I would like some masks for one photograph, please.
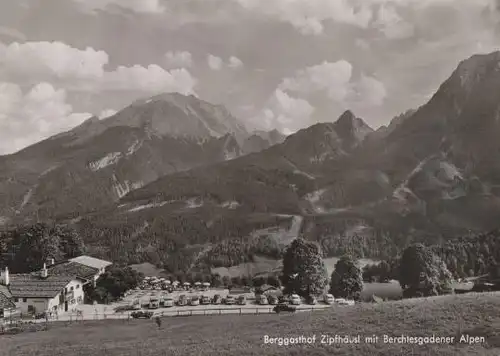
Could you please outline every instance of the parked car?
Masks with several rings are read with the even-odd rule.
[[[144,318],[149,319],[153,316],[153,312],[147,311],[136,311],[131,313],[131,316],[136,319],[140,318]]]
[[[229,305],[234,305],[236,302],[235,297],[231,295],[227,295],[223,302],[224,304]]]
[[[178,300],[177,303],[178,306],[185,306],[189,303],[188,302],[186,295],[180,295]]]
[[[221,295],[217,294],[215,295],[214,296],[212,300],[212,304],[217,304],[215,305],[221,304],[223,299]]]
[[[259,299],[258,300],[258,304],[262,305],[266,305],[269,304],[268,301],[267,297],[264,295],[260,295]]]
[[[153,295],[150,299],[148,308],[151,309],[156,309],[160,307],[160,301],[158,297],[154,296]]]
[[[278,301],[278,303],[288,303],[290,302],[288,297],[284,295],[280,295],[282,296],[279,296]]]
[[[200,298],[198,296],[194,296],[190,298],[189,305],[194,306],[196,306],[200,304]]]
[[[244,295],[240,295],[237,299],[237,304],[240,305],[246,305],[246,297]]]
[[[202,296],[201,299],[200,303],[203,305],[209,305],[211,303],[211,299],[207,296]]]
[[[140,310],[141,308],[141,306],[140,299],[135,299],[131,306],[133,310]]]
[[[277,297],[273,295],[271,295],[267,296],[267,297],[269,305],[277,305],[278,303],[278,299]]]
[[[280,303],[274,307],[273,310],[273,311],[277,313],[284,312],[294,312],[296,311],[296,307],[294,306],[292,306],[286,303]]]
[[[324,297],[324,302],[327,304],[333,304],[335,301],[335,299],[332,294],[326,294]]]
[[[302,302],[300,296],[296,294],[292,294],[290,297],[290,304],[295,305],[300,305]]]
[[[355,304],[354,300],[348,300],[343,298],[339,298],[334,301],[339,305],[353,305]]]
[[[317,304],[317,300],[314,296],[310,295],[306,297],[306,303],[309,305],[313,305]]]
[[[174,300],[172,298],[168,297],[167,296],[164,300],[164,307],[173,307],[174,305]]]

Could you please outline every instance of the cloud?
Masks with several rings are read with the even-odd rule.
[[[110,117],[116,114],[117,112],[117,110],[111,109],[106,109],[102,111],[98,114],[99,119],[102,119]]]
[[[241,68],[243,66],[243,62],[238,58],[234,56],[231,56],[229,59],[229,67],[234,69]]]
[[[164,13],[166,9],[165,6],[162,5],[161,0],[72,0],[76,3],[83,9],[92,11],[97,10],[108,10],[114,7],[118,7],[124,9],[130,10],[139,13],[151,14],[158,13]]]
[[[308,94],[320,91],[326,91],[329,97],[334,100],[343,101],[349,95],[350,91],[349,85],[351,78],[353,69],[351,64],[345,60],[341,60],[333,63],[326,61],[321,64],[309,67],[305,69],[297,71],[294,77],[285,78],[279,87],[281,90],[299,92],[297,93]]]
[[[384,102],[387,96],[387,91],[384,84],[380,81],[375,78],[368,76],[362,74],[360,79],[358,83],[354,86],[354,90],[356,93],[357,98],[358,106],[361,105],[367,107],[372,107],[381,106]]]
[[[2,71],[11,74],[34,76],[52,75],[58,78],[69,78],[80,79],[97,78],[102,77],[104,71],[103,66],[109,63],[109,55],[105,52],[88,47],[84,50],[77,49],[60,42],[27,42],[22,44],[15,42],[0,49],[0,63],[2,67]]]
[[[389,39],[401,39],[408,38],[414,35],[415,29],[413,24],[403,19],[398,13],[395,7],[391,6],[382,5],[379,9],[377,15],[377,19],[374,23],[385,36]]]
[[[0,86],[0,154],[6,154],[15,152],[25,147],[62,131],[68,130],[80,124],[92,115],[87,113],[74,113],[72,106],[67,103],[65,90],[54,88],[50,83],[39,83],[33,87],[25,94],[17,84],[2,82]]]
[[[266,129],[276,128],[286,134],[292,133],[303,127],[308,121],[315,110],[307,100],[292,97],[284,91],[277,89],[273,94],[268,103],[268,107],[263,110],[260,114],[256,116],[253,120],[257,126]]]
[[[317,35],[322,34],[324,30],[324,26],[323,22],[328,20],[351,25],[363,28],[367,28],[373,16],[373,12],[369,6],[369,1],[353,0],[310,0],[306,1],[302,0],[231,0],[235,1],[245,9],[291,24],[302,33],[306,35]]]
[[[0,48],[0,74],[33,84],[38,81],[46,81],[55,82],[69,89],[77,91],[94,91],[98,92],[107,90],[120,91],[141,91],[149,93],[160,92],[168,92],[193,93],[196,81],[186,69],[182,68],[168,71],[156,64],[152,64],[146,67],[139,65],[135,65],[130,67],[120,66],[114,70],[106,71],[105,67],[109,62],[109,57],[106,52],[88,47],[84,50],[77,49],[60,42],[28,42],[23,44],[15,43]],[[172,53],[172,59],[177,61],[181,60],[185,61],[189,59],[185,52]]]
[[[101,89],[105,90],[120,91],[128,91],[132,90],[152,93],[159,92],[178,92],[182,94],[189,94],[193,93],[196,81],[185,68],[168,71],[157,65],[153,64],[146,67],[137,65],[130,67],[119,66],[115,71],[105,73],[101,85]]]
[[[207,57],[207,62],[210,69],[215,70],[217,71],[222,69],[223,63],[222,59],[219,57],[209,54]]]
[[[166,62],[166,66],[169,68],[188,68],[192,66],[193,62],[191,53],[186,51],[178,51],[174,52],[170,51],[165,54]]]

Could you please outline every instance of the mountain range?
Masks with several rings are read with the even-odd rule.
[[[499,227],[500,205],[500,95],[500,51],[484,55],[475,55],[461,62],[426,104],[397,116],[388,125],[374,130],[349,110],[335,121],[316,124],[285,137],[278,132],[249,132],[223,107],[209,104],[193,96],[166,94],[139,101],[105,120],[91,118],[77,128],[50,138],[12,155],[0,157],[0,217],[5,225],[48,219],[67,222],[79,229],[92,253],[128,263],[151,262],[173,271],[230,266],[252,261],[256,256],[279,258],[285,245],[298,234],[320,243],[326,256],[338,256],[347,252],[363,257],[386,258],[395,255],[411,241],[420,241],[435,244],[460,235],[486,231]]]

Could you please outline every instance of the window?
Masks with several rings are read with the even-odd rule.
[[[23,298],[23,302],[26,303],[27,302],[27,298]]]
[[[73,291],[74,289],[73,285],[70,289],[70,291]]]
[[[15,303],[19,302],[19,298],[14,298],[14,302],[17,302]]]
[[[80,285],[78,283],[76,286],[76,289],[79,289],[80,287]]]

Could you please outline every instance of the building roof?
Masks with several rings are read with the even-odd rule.
[[[12,301],[12,296],[9,290],[6,286],[0,285],[0,309],[10,309],[15,308],[15,304]]]
[[[112,262],[107,261],[95,258],[90,256],[83,255],[75,258],[70,259],[70,261],[75,262],[91,267],[99,269],[108,267],[108,266],[112,265]]]
[[[27,297],[42,298],[53,298],[72,281],[77,278],[74,276],[59,276],[49,275],[47,278],[43,279],[36,273],[30,274],[11,274],[9,288],[13,297],[19,297],[23,298]]]
[[[95,275],[99,273],[99,269],[92,267],[77,262],[68,261],[60,263],[47,267],[48,273],[49,275],[58,276],[76,276],[83,279],[92,279]]]

